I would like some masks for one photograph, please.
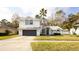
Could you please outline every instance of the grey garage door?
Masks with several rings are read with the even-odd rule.
[[[23,36],[36,36],[36,30],[23,30]]]

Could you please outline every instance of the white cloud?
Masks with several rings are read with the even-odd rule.
[[[76,6],[77,7],[79,3],[78,4],[79,1],[77,0],[78,1],[66,0],[60,0],[62,1],[58,0],[60,1],[56,0],[1,0],[0,2],[0,6],[5,7],[42,7],[40,6],[45,7],[66,7],[64,6],[69,7],[74,6],[72,7]]]
[[[39,14],[41,8],[43,8],[43,7],[27,7],[28,8],[24,7],[20,7],[20,8],[22,11],[21,10],[22,14],[21,12],[22,15],[25,14],[24,16],[32,16],[33,17],[37,14]],[[53,9],[55,8],[48,7],[44,7],[45,9],[47,9],[47,17],[51,16],[52,11],[55,11]]]
[[[1,0],[0,5],[1,3],[2,8],[4,6],[8,7],[6,6],[11,7],[46,7],[50,6],[51,7],[52,6],[52,2],[55,2],[51,0],[46,0],[48,1],[44,0]]]
[[[68,4],[66,0],[65,2],[63,1],[61,2],[60,0],[60,4],[58,0],[1,0],[0,3],[0,19],[4,18],[9,19],[11,18],[13,13],[17,13],[21,15],[22,16],[33,16],[33,17],[37,14],[38,14],[40,9],[44,7],[45,8],[48,10],[48,17],[52,15],[54,16],[56,10],[55,9],[55,7],[63,7],[64,5],[69,7],[69,5],[71,5],[68,0]],[[9,9],[8,7],[14,7],[12,8],[17,7],[13,10]],[[69,9],[67,8],[61,8],[66,11]],[[52,8],[53,6],[54,8]],[[4,8],[3,9],[3,7],[4,7]]]
[[[20,15],[21,16],[30,16],[35,17],[36,14],[39,14],[39,10],[44,7],[5,7],[7,8],[3,7],[5,8],[1,7],[0,8],[0,19],[5,19],[3,18],[10,20],[13,14],[16,13]],[[47,17],[51,17],[50,16],[54,17],[56,10],[55,8],[57,7],[45,7],[43,8],[47,9]],[[61,9],[66,12],[70,9],[68,8],[58,8]]]
[[[41,8],[44,8],[42,7],[33,7],[27,8],[23,7],[21,8],[23,13],[24,14],[26,14],[23,16],[30,16],[35,17],[36,14],[39,14]],[[44,7],[47,11],[47,18],[52,16],[53,17],[55,13],[55,7]]]
[[[7,8],[0,7],[0,20],[3,19],[8,19],[9,20],[12,16],[12,14],[14,13],[10,12],[11,11]]]
[[[54,10],[53,16],[57,10],[64,10],[62,11],[66,13],[66,14],[65,14],[67,18],[67,13],[67,11],[68,13],[70,8],[68,7],[58,7],[55,9]]]

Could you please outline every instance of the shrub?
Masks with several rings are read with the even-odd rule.
[[[5,30],[5,34],[8,35],[12,32],[8,30]]]
[[[5,36],[10,34],[12,32],[8,30],[7,31],[6,29],[4,33],[0,33],[0,36]]]
[[[5,36],[7,34],[5,33],[0,33],[0,36]]]
[[[10,34],[12,32],[8,30],[7,31],[6,29],[4,33],[0,33],[0,36],[5,36]]]

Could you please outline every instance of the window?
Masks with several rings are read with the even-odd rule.
[[[25,20],[25,24],[28,25],[29,24],[28,20]]]
[[[30,20],[30,24],[33,24],[33,20]]]
[[[59,31],[61,30],[56,30]]]
[[[25,20],[25,24],[28,25],[32,25],[33,24],[33,20]]]

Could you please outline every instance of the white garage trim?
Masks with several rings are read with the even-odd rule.
[[[21,37],[23,33],[21,29],[19,29],[19,34]]]

